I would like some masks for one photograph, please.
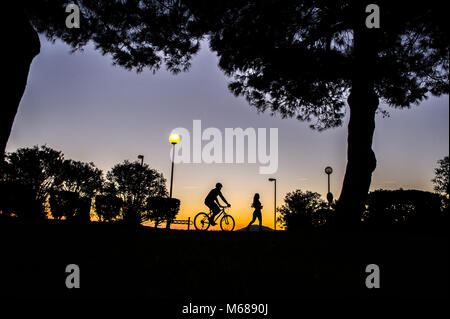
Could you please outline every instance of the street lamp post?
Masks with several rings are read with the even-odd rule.
[[[172,152],[172,158],[171,171],[170,190],[169,197],[172,198],[173,181],[174,163],[175,149],[175,145],[179,143],[180,139],[180,136],[176,133],[172,133],[169,137],[169,142],[173,145]],[[166,228],[169,229],[170,229],[170,225],[171,221],[169,218],[167,221]]]
[[[175,149],[175,145],[179,143],[180,139],[180,136],[176,133],[172,133],[169,137],[169,142],[173,145],[172,156],[171,176],[170,187],[170,193],[169,197],[172,198],[173,180],[174,162]]]
[[[273,180],[274,184],[274,231],[276,231],[276,206],[277,208],[276,203],[276,179],[274,178],[269,178],[268,180],[272,182]]]
[[[328,166],[325,168],[325,172],[328,176],[328,188],[327,199],[330,205],[332,203],[333,199],[333,195],[330,191],[330,175],[331,175],[333,171],[332,167]]]
[[[141,166],[143,166],[144,159],[144,155],[138,155],[137,158],[141,160]]]

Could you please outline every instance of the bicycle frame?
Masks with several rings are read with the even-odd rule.
[[[215,216],[214,221],[215,223],[223,214],[224,216],[227,215],[225,211],[225,207],[221,207],[221,211]],[[210,209],[210,213],[209,215],[210,217],[212,216],[212,212]]]

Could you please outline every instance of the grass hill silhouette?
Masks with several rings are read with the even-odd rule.
[[[254,224],[250,226],[248,231],[259,231],[259,225],[254,225]],[[272,232],[275,231],[271,228],[266,226],[262,226],[262,231],[268,231]],[[247,231],[246,227],[242,228],[235,231]]]

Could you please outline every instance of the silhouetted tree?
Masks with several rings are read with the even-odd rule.
[[[156,72],[162,65],[175,74],[188,68],[190,57],[199,50],[199,41],[203,34],[198,32],[191,15],[182,1],[166,0],[113,0],[109,1],[97,0],[26,0],[24,1],[7,1],[2,8],[7,14],[4,18],[10,18],[7,24],[11,31],[6,33],[4,42],[8,44],[8,50],[3,51],[7,56],[4,76],[7,80],[0,124],[0,150],[3,155],[17,109],[26,85],[29,67],[33,59],[40,51],[40,44],[38,33],[43,33],[50,40],[60,39],[70,45],[74,51],[81,49],[91,40],[101,53],[111,55],[113,63],[129,69],[141,70],[146,67]],[[65,22],[68,15],[65,10],[68,4],[77,4],[81,11],[81,19],[80,28],[67,28]]]
[[[87,163],[71,160],[64,160],[62,163],[54,182],[56,188],[60,190],[75,192],[81,196],[91,198],[97,193],[102,190],[103,184],[102,171],[95,166],[93,162]]]
[[[35,146],[31,148],[20,148],[14,152],[6,154],[7,166],[2,177],[3,182],[12,185],[16,185],[10,187],[23,188],[22,194],[19,192],[23,202],[28,202],[35,207],[40,207],[34,212],[38,215],[45,216],[44,212],[46,203],[50,192],[54,187],[55,183],[55,179],[59,172],[63,159],[63,154],[46,146]],[[40,205],[31,204],[34,200]]]
[[[447,156],[442,159],[438,161],[438,163],[439,167],[435,168],[435,178],[431,181],[435,184],[434,189],[436,192],[449,194],[449,183],[450,185],[449,176],[450,164],[449,160],[449,156]]]
[[[149,220],[154,222],[154,227],[157,228],[159,224],[165,221],[173,221],[178,213],[180,206],[180,201],[179,199],[164,197],[148,197],[146,211],[143,215],[145,220]]]
[[[331,211],[325,201],[320,198],[320,194],[308,191],[304,192],[300,190],[296,190],[285,195],[284,203],[278,210],[280,215],[277,221],[289,230],[299,230],[301,229],[306,230],[314,227],[323,225],[327,222],[327,218]]]
[[[413,103],[418,103],[431,94],[435,95],[448,94],[449,48],[447,29],[447,12],[442,9],[441,2],[431,0],[418,3],[382,0],[377,1],[381,11],[381,28],[367,28],[365,22],[367,16],[366,7],[372,1],[348,0],[267,1],[253,0],[238,0],[230,2],[192,1],[193,11],[198,20],[209,25],[211,47],[219,56],[219,67],[235,79],[228,86],[234,94],[243,96],[260,111],[268,110],[286,117],[294,117],[302,121],[314,121],[311,126],[320,130],[341,125],[344,115],[346,99],[350,109],[350,121],[348,127],[347,165],[342,190],[338,203],[339,221],[349,226],[358,224],[371,181],[371,176],[376,167],[376,158],[371,147],[375,126],[375,117],[380,99],[391,106],[401,108],[408,107]]]
[[[123,217],[125,221],[131,224],[139,224],[145,220],[144,212],[146,211],[146,205],[148,197],[161,196],[166,196],[167,193],[165,185],[166,180],[164,179],[162,174],[151,168],[146,164],[141,165],[139,162],[130,162],[126,160],[124,162],[116,165],[107,173],[107,178],[108,182],[107,188],[111,194],[117,195],[123,201],[122,211]]]

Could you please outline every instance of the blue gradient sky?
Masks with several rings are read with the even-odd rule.
[[[202,127],[216,127],[223,131],[227,127],[279,128],[279,168],[274,177],[278,178],[278,204],[287,192],[300,188],[326,194],[328,182],[323,170],[328,164],[334,168],[330,185],[336,198],[339,194],[346,164],[346,121],[345,126],[320,133],[309,129],[308,124],[292,119],[281,119],[265,113],[260,114],[243,99],[234,97],[227,89],[228,78],[217,68],[218,58],[204,45],[199,54],[193,59],[190,71],[175,76],[163,70],[153,74],[148,71],[138,74],[113,66],[110,57],[99,54],[90,45],[82,52],[70,54],[67,46],[60,42],[52,44],[41,37],[41,52],[32,63],[28,85],[20,106],[6,151],[13,151],[18,148],[44,144],[63,152],[67,158],[84,161],[92,161],[105,172],[115,164],[126,159],[135,160],[138,154],[143,154],[148,164],[170,178],[170,164],[168,136],[173,128],[184,127],[191,130],[193,119],[202,119]],[[379,165],[373,176],[372,189],[419,189],[432,191],[433,170],[437,160],[449,154],[449,106],[448,95],[438,98],[431,98],[417,106],[403,110],[389,109],[391,118],[377,117],[374,147]],[[264,225],[273,226],[273,185],[266,180],[270,176],[258,174],[258,164],[180,164],[175,167],[174,196],[182,200],[181,217],[193,216],[200,209],[204,210],[203,198],[218,180],[224,184],[223,192],[230,202],[239,225],[243,225],[251,219],[250,206],[254,192],[260,192],[263,206]]]

